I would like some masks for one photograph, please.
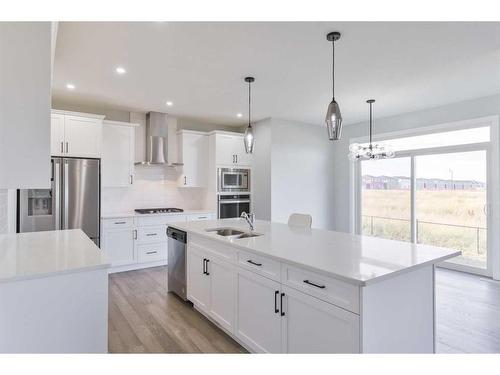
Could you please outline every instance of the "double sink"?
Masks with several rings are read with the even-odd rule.
[[[258,233],[252,232],[247,232],[239,230],[240,229],[229,228],[225,227],[227,228],[220,228],[206,229],[207,232],[214,233],[221,236],[232,239],[239,239],[255,237],[257,237],[263,235]]]

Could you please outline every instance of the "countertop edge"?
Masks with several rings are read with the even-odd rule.
[[[257,255],[265,256],[273,259],[282,262],[314,272],[346,282],[360,287],[369,286],[397,276],[401,274],[409,272],[431,265],[443,262],[444,260],[449,259],[461,254],[461,251],[457,251],[451,254],[446,255],[415,265],[366,280],[355,279],[313,267],[302,263],[298,263],[290,260],[250,248],[207,233],[203,233],[184,228],[180,225],[176,225],[176,223],[173,223],[168,225],[182,231],[205,238],[217,241],[224,244],[229,245],[242,250],[251,252]]]
[[[67,275],[71,274],[75,274],[94,271],[104,269],[109,269],[111,265],[109,262],[104,264],[100,264],[93,266],[89,266],[71,269],[57,271],[45,272],[38,273],[27,275],[23,275],[8,277],[0,278],[0,285],[14,282],[34,280],[39,279]]]

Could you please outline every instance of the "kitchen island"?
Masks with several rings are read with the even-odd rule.
[[[440,262],[459,255],[461,251],[317,229],[294,228],[284,224],[256,221],[254,231],[250,232],[247,223],[239,218],[193,222],[172,223],[171,227],[187,232],[187,297],[198,310],[251,352],[292,353],[433,353],[435,349],[435,293],[434,266]],[[226,231],[216,231],[219,227],[246,232],[243,236]]]
[[[108,261],[101,251],[80,229],[0,235],[0,353],[107,353],[108,311]]]

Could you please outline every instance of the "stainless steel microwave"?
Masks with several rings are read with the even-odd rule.
[[[223,168],[218,168],[218,192],[250,192],[250,169]]]

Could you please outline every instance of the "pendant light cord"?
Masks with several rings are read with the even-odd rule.
[[[335,87],[334,83],[335,75],[335,41],[332,41],[332,99],[333,101],[335,97],[334,93]]]
[[[248,113],[248,126],[251,127],[251,82],[248,82],[249,88],[248,104],[249,108]]]
[[[370,148],[372,148],[372,103],[368,103],[370,104],[370,125],[369,130],[370,144]]]

